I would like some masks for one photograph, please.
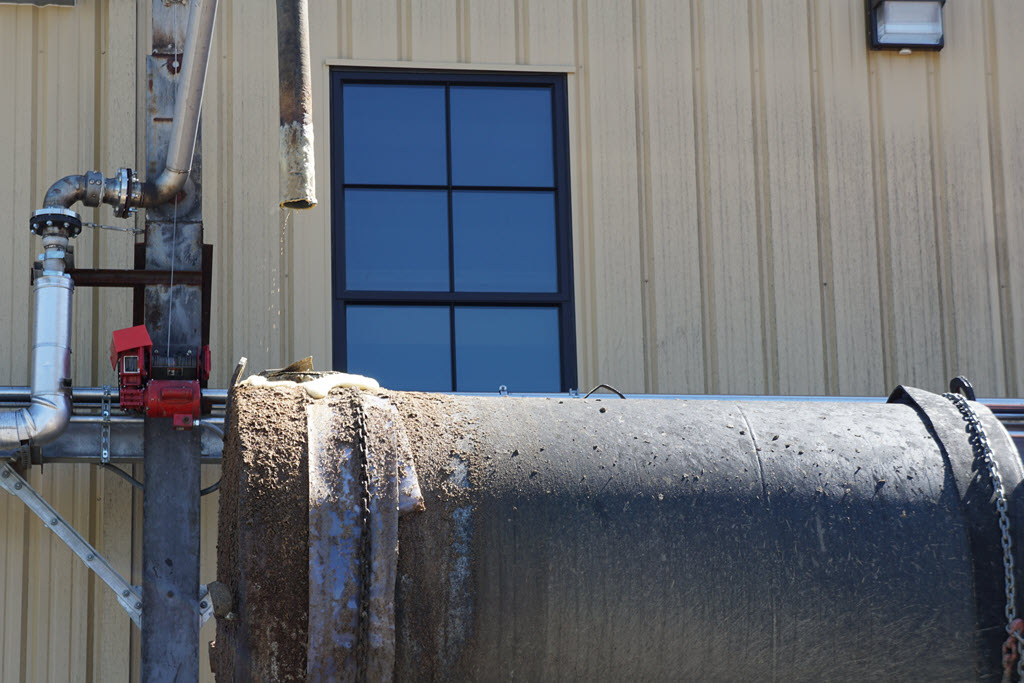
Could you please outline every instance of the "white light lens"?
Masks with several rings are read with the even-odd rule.
[[[937,1],[932,2],[919,0],[888,0],[878,7],[875,14],[876,20],[877,40],[879,44],[910,45],[937,45],[941,43],[943,35],[942,12],[941,2]]]

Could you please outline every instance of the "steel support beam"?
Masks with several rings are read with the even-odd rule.
[[[170,418],[146,418],[144,427],[143,582],[142,677],[147,683],[167,681],[196,681],[199,676],[199,549],[201,435],[197,430],[174,431]],[[189,72],[181,62],[190,10],[196,0],[181,3],[152,0],[153,48],[147,59],[147,98],[146,161],[147,178],[156,178],[165,164],[181,74]],[[201,211],[201,142],[197,137],[191,172],[181,191],[168,203],[146,209],[145,269],[149,271],[190,272],[190,280],[202,271],[203,229]],[[188,352],[196,358],[201,345],[202,295],[200,286],[175,277],[166,284],[148,285],[144,291],[144,321],[153,339],[153,362]]]
[[[196,681],[199,675],[200,579],[200,436],[197,431],[175,431],[169,418],[146,420],[144,432],[145,486],[143,501],[143,607],[142,649],[143,681]]]

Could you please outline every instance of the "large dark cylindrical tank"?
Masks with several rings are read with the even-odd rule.
[[[318,506],[345,505],[340,498],[306,495],[323,482],[282,477],[278,454],[286,451],[298,478],[324,464],[342,469],[357,450],[357,419],[367,396],[338,392],[323,400],[336,418],[329,426],[304,417],[325,409],[291,389],[236,389],[225,456],[219,577],[234,593],[236,619],[219,624],[216,660],[222,680],[275,669],[320,679],[355,675],[355,636],[374,639],[368,656],[379,660],[370,671],[400,680],[995,680],[1001,676],[1000,645],[1005,637],[1003,566],[991,481],[968,442],[964,421],[954,405],[938,395],[899,389],[890,403],[766,402],[477,398],[386,392],[381,397],[398,408],[391,419],[366,421],[367,431],[388,431],[394,447],[414,460],[426,509],[403,515],[397,525],[397,562],[392,573],[373,574],[372,596],[343,589],[359,579],[357,555],[365,550],[343,529],[346,510],[338,510],[338,524],[326,531]],[[1015,549],[1021,546],[1020,460],[1006,432],[984,407],[972,403],[987,429],[1008,495]],[[295,438],[278,445],[265,415],[268,398],[294,412],[296,434],[305,431],[307,454],[297,456]],[[392,601],[394,610],[363,632],[344,609],[360,598]],[[287,587],[260,574],[269,568],[293,567]],[[290,509],[308,530],[280,524]],[[254,487],[271,470],[281,485]],[[372,549],[377,562],[387,543]]]

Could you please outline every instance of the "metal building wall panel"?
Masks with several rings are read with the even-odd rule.
[[[700,209],[697,183],[693,182],[697,166],[694,96],[697,80],[695,76],[690,6],[670,0],[649,0],[636,4],[635,29],[637,48],[638,113],[641,147],[642,223],[646,334],[648,384],[655,393],[671,385],[702,394],[705,390],[705,349],[702,311]]]
[[[403,17],[408,46],[404,54],[407,59],[423,61],[452,62],[457,61],[459,52],[459,8],[460,4],[458,0],[407,0],[404,7]]]
[[[759,181],[762,186],[760,223],[765,234],[762,261],[766,276],[766,344],[770,362],[769,392],[785,394],[805,394],[819,391],[826,376],[821,277],[822,256],[818,233],[817,158],[815,152],[812,54],[809,41],[795,39],[810,34],[807,7],[793,3],[763,3],[754,18],[761,29],[755,34],[756,53],[753,60],[759,116],[755,124],[761,157]],[[775,37],[792,31],[794,39],[781,41]]]
[[[757,160],[753,123],[754,119],[750,3],[729,0],[725,2],[696,0],[694,5],[700,72],[698,111],[701,138],[702,216],[705,306],[708,310],[709,378],[707,390],[713,393],[768,392],[768,371],[765,344],[763,298],[770,293],[763,290],[763,225],[759,223]]]
[[[833,320],[828,348],[834,393],[849,395],[867,395],[878,392],[885,386],[880,287],[878,264],[878,245],[875,216],[870,87],[862,7],[821,0],[812,4],[815,22],[812,32],[815,47],[818,143],[816,153],[822,161],[817,168],[819,229],[823,242],[831,247],[822,255],[821,271],[831,276],[823,279],[826,318]]]
[[[587,110],[587,126],[578,143],[589,147],[589,166],[584,168],[590,201],[588,220],[574,229],[575,237],[586,236],[583,246],[584,272],[577,275],[577,300],[590,300],[581,313],[590,336],[577,341],[580,346],[591,345],[597,374],[610,384],[627,388],[644,386],[643,320],[641,299],[637,151],[631,6],[613,0],[587,0],[578,6],[578,20],[585,22],[586,34],[580,47],[587,59],[578,77],[585,82],[585,95],[577,105]]]
[[[941,322],[943,313],[937,268],[939,255],[937,251],[935,199],[931,163],[934,130],[930,125],[931,90],[934,86],[927,60],[908,60],[892,53],[873,55],[875,90],[875,119],[876,171],[884,180],[883,192],[875,198],[879,204],[882,224],[880,228],[889,247],[880,250],[881,266],[888,271],[887,305],[890,324],[887,353],[892,354],[888,381],[927,387],[941,387],[948,379],[949,371]]]
[[[998,282],[1004,338],[1003,344],[1007,373],[1007,392],[1012,395],[1020,395],[1024,390],[1024,374],[1020,359],[1024,358],[1024,286],[1024,231],[1024,145],[1024,90],[1021,86],[1019,67],[1024,61],[1024,46],[1018,38],[1024,17],[1024,6],[1012,0],[996,0],[985,5],[989,10],[985,25],[986,73],[989,131],[989,147],[992,158],[993,207],[996,237],[995,249],[999,259]]]
[[[352,54],[360,58],[371,59],[396,60],[400,58],[399,49],[399,38],[400,34],[398,6],[395,2],[381,2],[377,0],[349,0],[351,6],[350,13]]]
[[[26,216],[31,200],[28,196],[32,183],[33,153],[31,135],[6,134],[0,137],[0,157],[6,161],[0,167],[0,200],[7,209],[0,258],[0,272],[4,273],[4,285],[0,290],[0,327],[8,332],[0,347],[0,366],[15,382],[27,382],[28,351],[31,328],[29,316],[29,288],[26,275],[31,256],[30,238],[23,219],[20,227],[15,217],[20,212]],[[0,10],[4,19],[0,24],[0,52],[4,68],[0,68],[0,89],[5,95],[0,100],[0,120],[7,131],[31,131],[33,122],[33,71],[36,52],[32,43],[35,29],[35,11],[28,8],[5,7]]]
[[[533,65],[570,65],[575,63],[575,13],[574,0],[520,0],[519,25],[517,29],[523,44],[519,63]]]
[[[950,26],[944,57],[934,64],[933,125],[940,134],[933,149],[932,169],[935,179],[939,252],[942,256],[938,270],[945,314],[943,335],[947,340],[948,371],[950,375],[965,375],[994,394],[1004,394],[1007,389],[1002,343],[1003,335],[999,303],[998,272],[992,190],[992,161],[989,148],[988,101],[985,68],[986,39],[984,29],[988,7],[980,12],[968,5],[958,4],[946,8],[946,20]]]
[[[463,61],[483,63],[517,63],[517,37],[519,30],[517,11],[523,0],[463,0],[462,10],[466,35],[466,50],[463,55]]]

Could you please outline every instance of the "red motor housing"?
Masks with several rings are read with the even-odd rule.
[[[145,410],[148,417],[172,417],[176,428],[191,428],[194,420],[200,416],[200,410],[201,388],[198,380],[150,380],[146,386],[145,393]]]

